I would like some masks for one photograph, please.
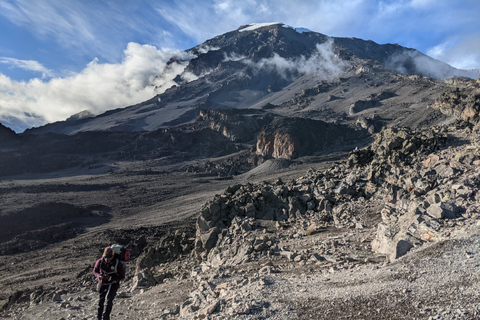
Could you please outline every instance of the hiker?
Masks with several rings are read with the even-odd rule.
[[[102,257],[96,261],[93,272],[95,276],[99,281],[97,287],[97,291],[99,292],[98,313],[98,320],[110,320],[110,314],[112,310],[114,298],[120,285],[119,282],[125,279],[125,264],[115,254],[114,250],[110,247],[106,247]],[[104,304],[107,297],[107,305],[104,311]]]

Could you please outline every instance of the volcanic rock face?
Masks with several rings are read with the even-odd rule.
[[[202,110],[198,119],[197,122],[206,122],[211,129],[222,134],[223,135],[233,142],[249,142],[255,138],[257,133],[263,125],[269,123],[272,119],[274,115],[258,110]]]
[[[300,148],[300,143],[294,140],[290,135],[278,133],[268,134],[262,131],[258,139],[257,144],[257,153],[265,157],[269,157],[289,159],[293,158]]]
[[[257,151],[239,159],[232,158],[214,166],[218,168],[223,166],[226,170],[213,170],[224,176],[245,172],[263,160],[256,161],[255,157],[293,159],[303,156],[323,154],[332,148],[343,149],[367,137],[366,131],[359,129],[353,129],[344,125],[337,125],[316,120],[280,117],[264,110],[203,110],[195,122],[169,129],[162,129],[150,132],[82,132],[71,136],[54,134],[24,135],[18,144],[0,154],[0,174],[9,175],[27,172],[49,172],[81,165],[90,165],[94,162],[125,160],[148,160],[162,158],[165,163],[176,163],[181,161],[230,155],[257,147]],[[193,172],[207,172],[211,162],[206,162],[203,168],[191,168],[186,170]]]
[[[470,79],[457,79],[451,82],[456,85],[455,89],[442,93],[441,97],[434,101],[430,108],[439,110],[443,113],[461,120],[474,122],[478,121],[480,109],[480,78],[475,82]]]
[[[279,119],[277,118],[263,128],[257,138],[256,153],[265,157],[269,157],[287,159],[292,159],[302,156],[314,154],[334,145],[353,143],[355,139],[365,137],[365,133],[360,131],[356,131],[348,127],[319,121],[297,118],[291,118]]]

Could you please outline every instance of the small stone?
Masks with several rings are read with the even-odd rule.
[[[202,319],[211,314],[215,312],[215,310],[219,307],[220,303],[220,301],[218,300],[216,300],[208,306],[198,311],[198,315],[200,319]],[[201,317],[202,316],[204,317]]]
[[[338,268],[336,267],[332,267],[328,269],[329,273],[333,273],[332,274],[336,272],[337,270],[338,272]]]
[[[294,259],[292,259],[296,262],[299,262],[303,260],[303,256],[302,255],[298,255],[297,257],[296,255]]]
[[[62,301],[61,295],[57,293],[55,293],[52,298],[52,301],[58,301],[56,302]]]

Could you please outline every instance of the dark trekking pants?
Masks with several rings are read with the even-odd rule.
[[[116,295],[117,291],[119,287],[119,283],[113,283],[111,284],[106,284],[101,286],[99,291],[98,314],[98,320],[110,320],[110,314],[112,310],[113,305],[113,301]],[[104,304],[107,297],[107,305],[104,311]],[[102,316],[103,313],[103,318]]]

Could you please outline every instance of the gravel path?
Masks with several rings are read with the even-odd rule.
[[[271,319],[285,320],[294,319],[480,319],[480,304],[478,297],[480,286],[480,223],[464,230],[458,229],[446,240],[416,249],[393,263],[362,264],[348,270],[317,268],[314,263],[304,272],[259,272],[251,274],[241,271],[229,276],[213,276],[209,280],[213,287],[224,287],[225,291],[219,291],[219,300],[234,301],[230,308],[207,315],[204,319]],[[115,303],[113,319],[191,319],[191,314],[180,316],[179,307],[202,282],[194,277],[185,279],[170,279],[148,290],[131,293],[127,290],[132,283],[124,284]],[[88,287],[79,292],[59,294],[56,301],[46,302],[26,307],[11,318],[18,319],[95,319],[96,301],[97,294]]]

